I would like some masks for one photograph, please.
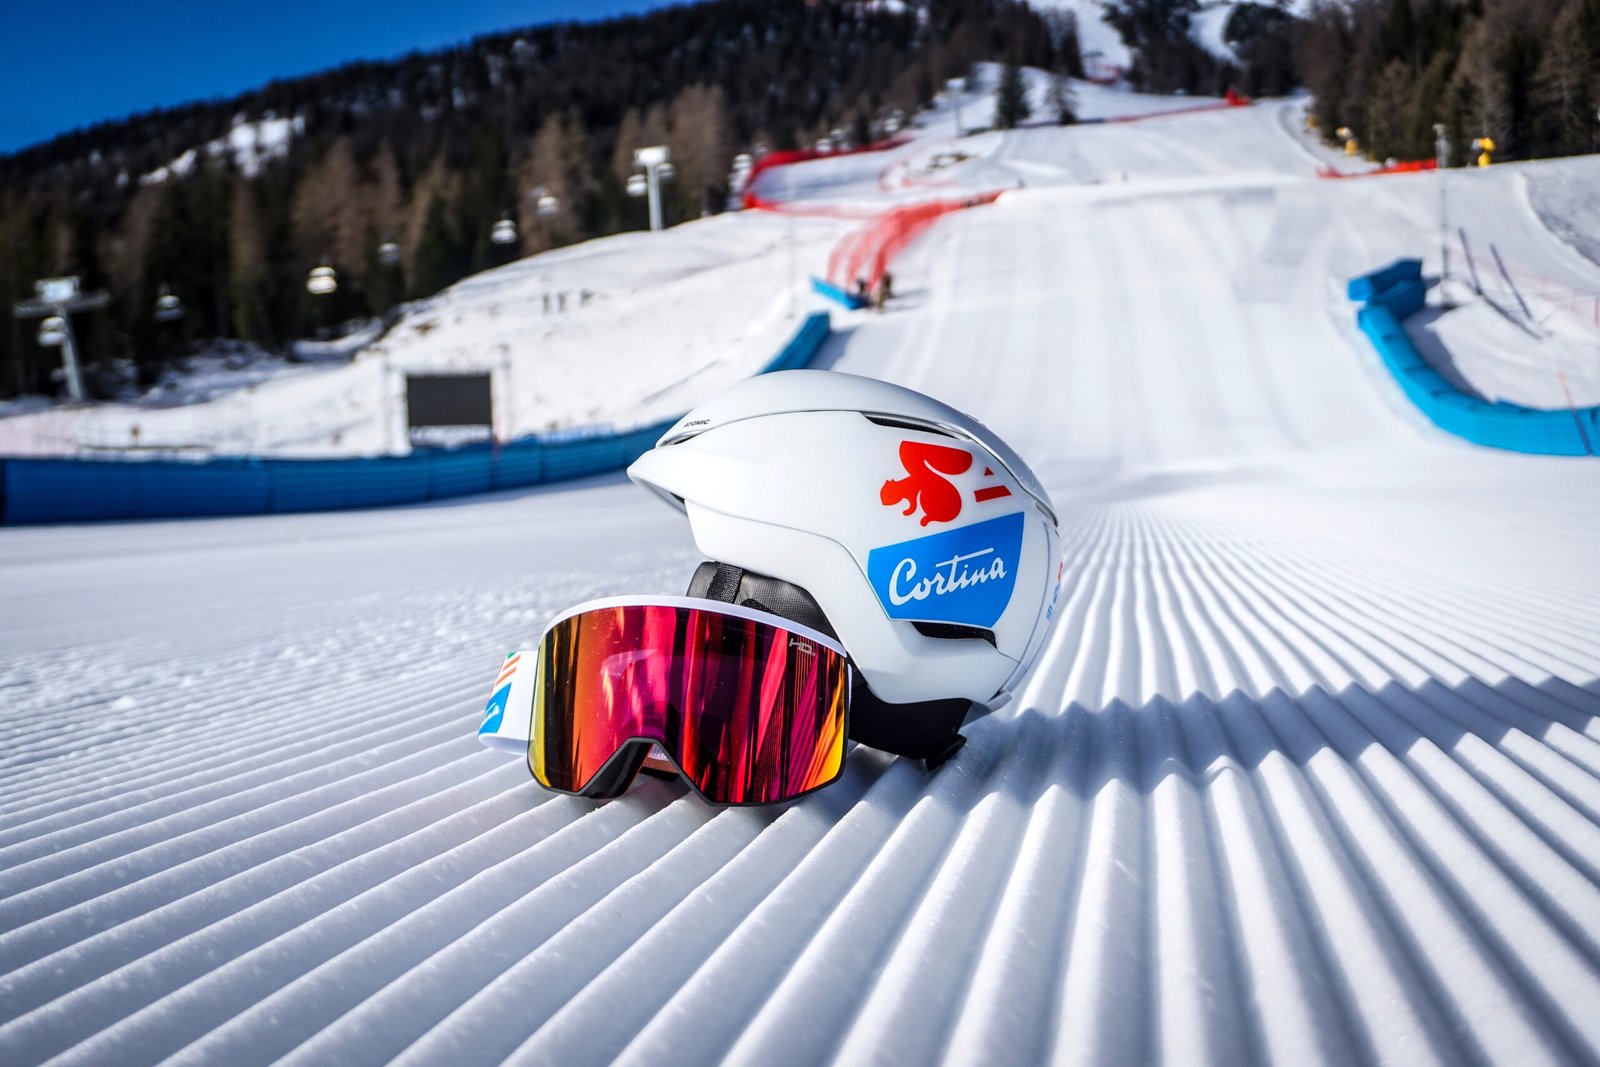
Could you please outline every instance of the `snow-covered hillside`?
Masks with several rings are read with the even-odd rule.
[[[1029,0],[1030,6],[1041,11],[1070,13],[1075,17],[1080,46],[1087,72],[1092,77],[1109,77],[1131,68],[1133,56],[1117,31],[1106,19],[1107,9],[1115,6],[1116,0]],[[1240,0],[1201,0],[1198,11],[1190,15],[1190,34],[1197,43],[1219,58],[1234,59],[1233,49],[1223,40],[1227,22]],[[1303,17],[1311,5],[1310,0],[1256,0]]]
[[[0,531],[0,1062],[971,1064],[1568,1064],[1600,1060],[1600,477],[1594,459],[1521,456],[1467,446],[1422,422],[1354,329],[1344,279],[1408,253],[1439,269],[1434,175],[1323,181],[1289,103],[1116,125],[1012,131],[939,176],[951,190],[1012,189],[995,204],[947,215],[895,263],[897,298],[887,312],[838,315],[833,367],[907,384],[974,413],[1029,459],[1061,513],[1067,580],[1048,646],[1015,702],[968,728],[969,746],[937,773],[857,747],[840,783],[778,809],[717,810],[659,780],[603,806],[540,791],[519,762],[481,749],[473,734],[494,668],[557,611],[592,595],[681,591],[700,556],[680,515],[620,478],[381,512]],[[1539,191],[1600,180],[1600,158],[1451,175],[1451,211],[1474,245],[1575,290],[1600,291],[1600,270],[1541,224]],[[879,181],[902,156],[797,166],[782,187],[830,206],[897,200]],[[747,213],[724,224],[769,233],[774,221]]]
[[[1126,71],[1131,65],[1132,56],[1118,33],[1105,19],[1107,0],[1030,0],[1030,6],[1042,11],[1070,13],[1075,17],[1080,48],[1087,71],[1091,76],[1109,76],[1118,71]]]
[[[808,272],[817,272],[847,224],[827,219],[723,216],[684,224],[658,234],[626,234],[536,256],[466,279],[434,298],[412,305],[382,340],[362,348],[352,363],[274,376],[201,403],[173,407],[164,393],[142,403],[35,411],[0,419],[0,455],[59,454],[135,448],[149,451],[304,456],[365,455],[406,452],[404,374],[483,371],[492,375],[499,439],[596,424],[627,428],[671,417],[770,360],[794,330]]]
[[[237,117],[226,136],[186,150],[170,162],[139,178],[140,185],[160,184],[173,177],[187,177],[201,159],[227,158],[245,178],[255,178],[264,162],[287,155],[290,141],[304,132],[304,121],[301,117],[283,118],[270,113],[257,120],[249,120],[242,116]]]

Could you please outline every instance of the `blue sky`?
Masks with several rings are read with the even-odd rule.
[[[387,58],[462,42],[480,34],[553,21],[590,19],[666,6],[661,0],[528,0],[518,3],[489,0],[270,0],[156,0],[152,4],[121,0],[0,0],[0,153],[14,151],[69,130],[156,107],[236,94],[278,78],[316,72],[350,60]]]

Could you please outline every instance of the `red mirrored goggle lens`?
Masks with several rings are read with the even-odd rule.
[[[695,788],[715,804],[757,804],[787,800],[834,781],[842,771],[850,680],[848,663],[841,650],[787,628],[781,618],[740,608],[736,614],[709,600],[703,608],[676,604],[620,604],[584,609],[553,624],[540,643],[529,760],[535,779],[550,789],[592,796],[615,796],[627,787],[651,742],[657,743]]]

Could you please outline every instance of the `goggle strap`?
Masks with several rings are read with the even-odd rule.
[[[727,603],[735,603],[744,574],[743,569],[721,562],[711,565],[715,568],[706,577],[704,593],[696,594],[693,587],[701,582],[702,576],[700,570],[696,573],[695,580],[691,585],[690,595],[700,595],[707,599]]]

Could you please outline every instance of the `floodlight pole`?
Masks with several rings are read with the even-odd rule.
[[[1450,146],[1446,126],[1437,123],[1433,128],[1436,135],[1436,164],[1438,176],[1440,211],[1441,271],[1440,277],[1441,287],[1448,276],[1449,272],[1447,203],[1446,186],[1446,173],[1449,163]]]
[[[86,397],[71,318],[73,313],[104,308],[109,302],[109,294],[103,291],[85,294],[79,292],[79,278],[73,277],[41,279],[35,283],[36,299],[16,302],[13,309],[15,317],[21,320],[59,317],[63,325],[61,349],[69,396],[75,402],[83,402]]]
[[[792,210],[785,210],[786,228],[786,240],[788,256],[788,283],[789,297],[788,318],[793,319],[796,313],[797,289],[795,235],[795,219]],[[785,185],[785,208],[792,206],[792,184],[793,180],[792,168],[786,166],[783,170]]]

